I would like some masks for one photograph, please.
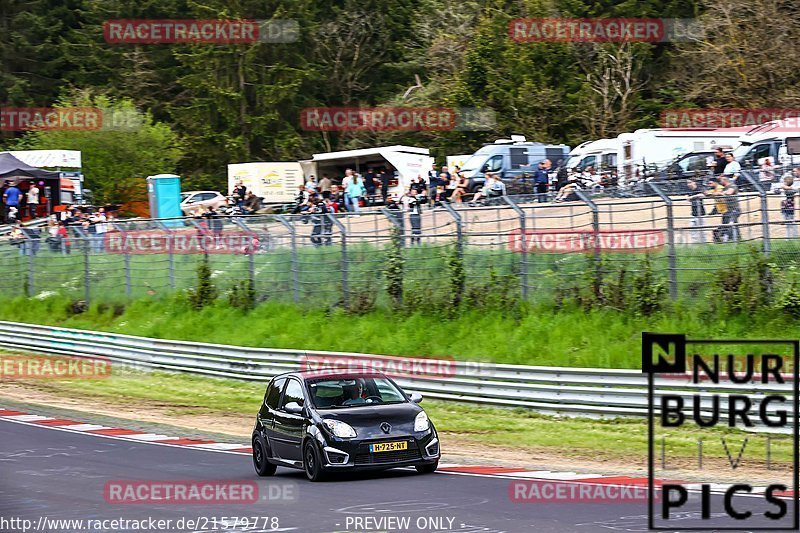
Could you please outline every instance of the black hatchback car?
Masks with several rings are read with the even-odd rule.
[[[259,476],[274,475],[277,465],[302,469],[311,481],[321,480],[328,474],[339,471],[415,466],[419,473],[433,473],[439,465],[440,449],[437,432],[425,412],[418,404],[423,398],[417,393],[407,394],[389,378],[379,373],[341,373],[316,370],[294,372],[276,376],[269,384],[255,424],[252,436],[253,462]]]

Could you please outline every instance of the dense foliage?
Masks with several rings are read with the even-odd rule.
[[[536,140],[565,142],[571,145],[644,126],[657,126],[660,111],[669,107],[800,107],[800,73],[795,67],[800,43],[793,35],[800,8],[791,0],[646,0],[640,1],[570,0],[6,0],[0,3],[0,106],[50,106],[83,98],[108,98],[110,102],[132,102],[155,129],[165,127],[177,136],[158,130],[153,132],[160,151],[171,149],[161,171],[180,171],[189,187],[222,186],[227,163],[260,160],[298,160],[315,152],[401,142],[429,147],[436,156],[473,151],[482,141],[517,132]],[[377,106],[381,105],[444,106],[490,108],[496,112],[497,124],[491,132],[324,133],[302,130],[300,110],[313,106]],[[509,37],[509,20],[520,17],[658,17],[702,20],[707,34],[696,42],[619,44],[518,43]],[[103,38],[103,22],[110,19],[295,19],[301,28],[298,43],[141,45],[108,44]],[[25,140],[24,147],[81,149],[93,142],[47,136]],[[0,147],[17,147],[21,133],[0,131]],[[84,172],[99,181],[105,178],[89,155]],[[113,190],[92,184],[101,196],[113,197]]]

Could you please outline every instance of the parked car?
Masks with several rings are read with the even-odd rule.
[[[218,191],[189,191],[181,193],[181,202],[180,207],[184,214],[188,215],[193,214],[196,210],[210,207],[214,209],[218,209],[228,205],[228,199]]]
[[[417,393],[407,394],[389,378],[377,372],[342,373],[315,370],[287,373],[274,377],[269,384],[256,420],[252,436],[253,462],[258,476],[271,476],[278,466],[303,469],[310,481],[319,481],[332,472],[414,466],[419,473],[433,473],[438,466],[440,451],[438,433],[419,404],[423,397]]]

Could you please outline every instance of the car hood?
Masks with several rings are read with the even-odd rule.
[[[414,424],[415,416],[424,410],[415,403],[405,403],[401,404],[383,405],[349,407],[345,409],[327,410],[318,411],[323,419],[339,420],[348,424],[354,428],[361,439],[370,438],[384,438],[396,435],[406,435],[414,433]],[[384,432],[380,426],[385,422],[391,426],[389,433]]]

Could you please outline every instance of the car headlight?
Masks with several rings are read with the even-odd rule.
[[[353,427],[341,421],[327,419],[322,422],[334,436],[341,438],[352,438],[356,437],[356,432]]]
[[[423,411],[416,416],[414,424],[414,431],[418,432],[427,431],[430,426],[429,420],[427,414]]]

